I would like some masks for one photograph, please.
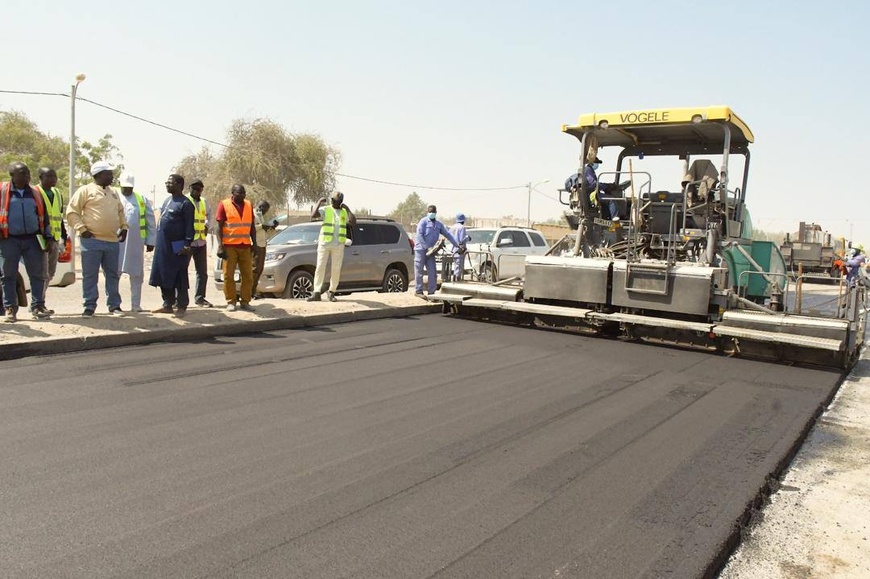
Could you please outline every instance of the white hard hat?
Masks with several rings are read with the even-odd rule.
[[[125,188],[134,188],[135,179],[134,175],[129,173],[125,173],[121,175],[119,180],[120,184],[120,187]]]

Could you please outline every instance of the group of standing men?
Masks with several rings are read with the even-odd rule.
[[[154,312],[184,317],[189,305],[188,267],[192,258],[196,269],[195,303],[202,307],[213,307],[205,296],[208,276],[207,257],[207,236],[212,219],[211,211],[202,196],[204,186],[201,180],[192,181],[186,196],[184,176],[171,173],[165,184],[169,196],[161,206],[159,224],[149,200],[134,190],[135,178],[129,174],[121,175],[120,196],[112,186],[115,168],[107,162],[95,162],[91,168],[92,182],[77,189],[64,210],[63,197],[57,188],[57,173],[48,167],[39,170],[39,187],[30,187],[30,169],[21,162],[10,165],[10,181],[0,183],[0,264],[5,322],[17,322],[19,299],[17,284],[19,265],[23,262],[31,287],[31,314],[34,319],[48,319],[54,312],[45,306],[45,290],[55,272],[61,245],[67,238],[64,215],[71,231],[80,237],[83,308],[83,318],[95,315],[99,294],[99,273],[103,272],[108,310],[112,315],[123,315],[119,286],[121,273],[130,277],[131,312],[142,312],[141,301],[145,254],[154,252],[149,284],[160,289],[164,304]],[[232,196],[219,204],[214,218],[217,223],[218,255],[224,256],[225,295],[228,310],[240,309],[252,312],[251,302],[255,285],[254,256],[261,273],[266,243],[257,244],[257,227],[267,231],[275,228],[276,222],[266,223],[264,217],[269,205],[262,201],[255,212],[242,184],[232,186]],[[233,279],[238,266],[242,294],[238,297]]]

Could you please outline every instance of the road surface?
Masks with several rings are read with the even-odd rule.
[[[840,374],[637,344],[432,316],[411,319],[383,320],[185,344],[165,344],[0,362],[0,568],[4,577],[396,577],[699,577],[717,569],[737,521],[835,388]]]

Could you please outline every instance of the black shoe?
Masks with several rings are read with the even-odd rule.
[[[93,309],[85,309],[82,314],[82,317],[86,318],[90,318],[94,316],[95,312]]]
[[[17,322],[17,316],[16,312],[14,308],[9,307],[5,309],[5,319],[4,317],[5,322],[12,323]]]
[[[119,307],[115,307],[113,308],[109,308],[109,313],[116,316],[122,316],[124,315],[124,311]]]
[[[197,306],[209,308],[213,307],[213,304],[212,304],[205,299],[201,299],[195,302]]]
[[[314,292],[310,297],[305,300],[308,302],[316,302],[321,301],[321,294],[318,292]]]
[[[31,310],[32,318],[38,320],[46,319],[50,318],[51,314],[45,307],[36,307]]]

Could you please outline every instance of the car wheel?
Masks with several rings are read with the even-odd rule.
[[[495,283],[497,280],[497,273],[494,265],[490,263],[487,263],[482,266],[480,274],[480,279],[488,283]]]
[[[407,276],[398,269],[394,268],[389,268],[385,274],[382,285],[381,293],[402,293],[408,290],[408,281]]]
[[[288,280],[281,297],[287,299],[305,299],[311,296],[313,292],[313,275],[309,272],[305,270],[297,270],[288,275]]]

